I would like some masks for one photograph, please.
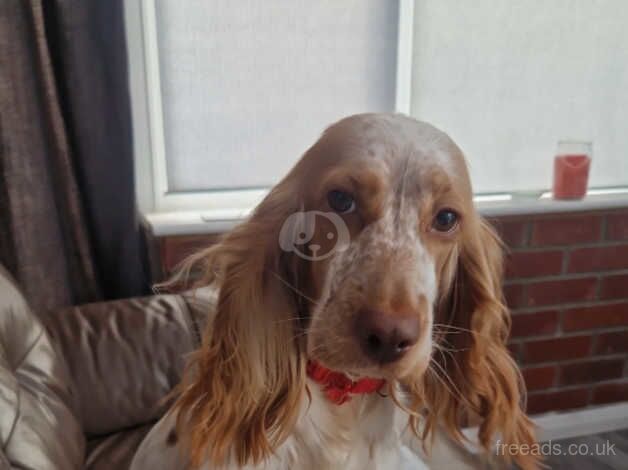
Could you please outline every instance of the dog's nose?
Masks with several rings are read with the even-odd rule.
[[[357,329],[359,341],[364,352],[367,356],[381,364],[393,362],[397,360],[417,342],[420,334],[420,320],[418,315],[390,314],[372,309],[362,309],[357,316]]]

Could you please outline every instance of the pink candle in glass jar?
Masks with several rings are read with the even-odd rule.
[[[587,192],[588,180],[592,151],[592,146],[591,142],[562,141],[558,143],[558,148],[554,163],[553,197],[556,199],[579,199],[585,197]]]

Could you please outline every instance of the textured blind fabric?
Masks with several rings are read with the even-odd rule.
[[[621,0],[592,1],[588,0],[479,0],[464,2],[453,0],[416,0],[414,23],[412,100],[412,114],[445,129],[468,155],[475,192],[531,190],[548,189],[551,184],[553,159],[558,139],[590,140],[594,143],[590,185],[600,187],[628,184],[628,27],[628,2]]]
[[[390,111],[394,110],[398,19],[398,2],[389,0],[278,0],[261,2],[257,0],[189,0],[183,3],[175,0],[156,0],[156,7],[162,100],[169,190],[175,192],[186,191],[268,186],[278,181],[327,125],[346,115],[368,111]]]

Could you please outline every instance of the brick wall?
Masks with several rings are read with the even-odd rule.
[[[529,392],[528,408],[531,413],[582,407],[597,404],[628,400],[628,210],[499,218],[491,219],[509,248],[506,270],[505,295],[512,312],[513,321],[510,344],[511,351],[521,366]]]
[[[497,218],[491,220],[509,248],[505,288],[505,296],[512,311],[513,321],[510,347],[514,356],[521,365],[529,391],[528,408],[531,413],[582,407],[590,405],[628,400],[628,209],[614,211]],[[215,236],[195,235],[159,239],[160,272],[169,272],[185,256],[215,241]]]

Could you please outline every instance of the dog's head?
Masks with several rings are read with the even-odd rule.
[[[184,432],[187,428],[194,462],[209,458],[218,462],[233,454],[240,463],[262,460],[286,437],[298,412],[305,388],[305,363],[309,358],[352,377],[381,377],[404,390],[411,425],[418,431],[418,416],[422,413],[427,434],[438,423],[460,440],[460,427],[473,417],[480,420],[480,440],[487,448],[497,432],[505,443],[533,442],[530,424],[522,411],[519,373],[505,346],[510,321],[501,294],[502,255],[499,240],[474,209],[469,175],[461,151],[448,136],[429,125],[400,115],[365,114],[348,117],[330,127],[256,209],[250,219],[229,233],[220,244],[197,256],[206,264],[205,282],[221,286],[216,316],[185,376],[176,406]]]

